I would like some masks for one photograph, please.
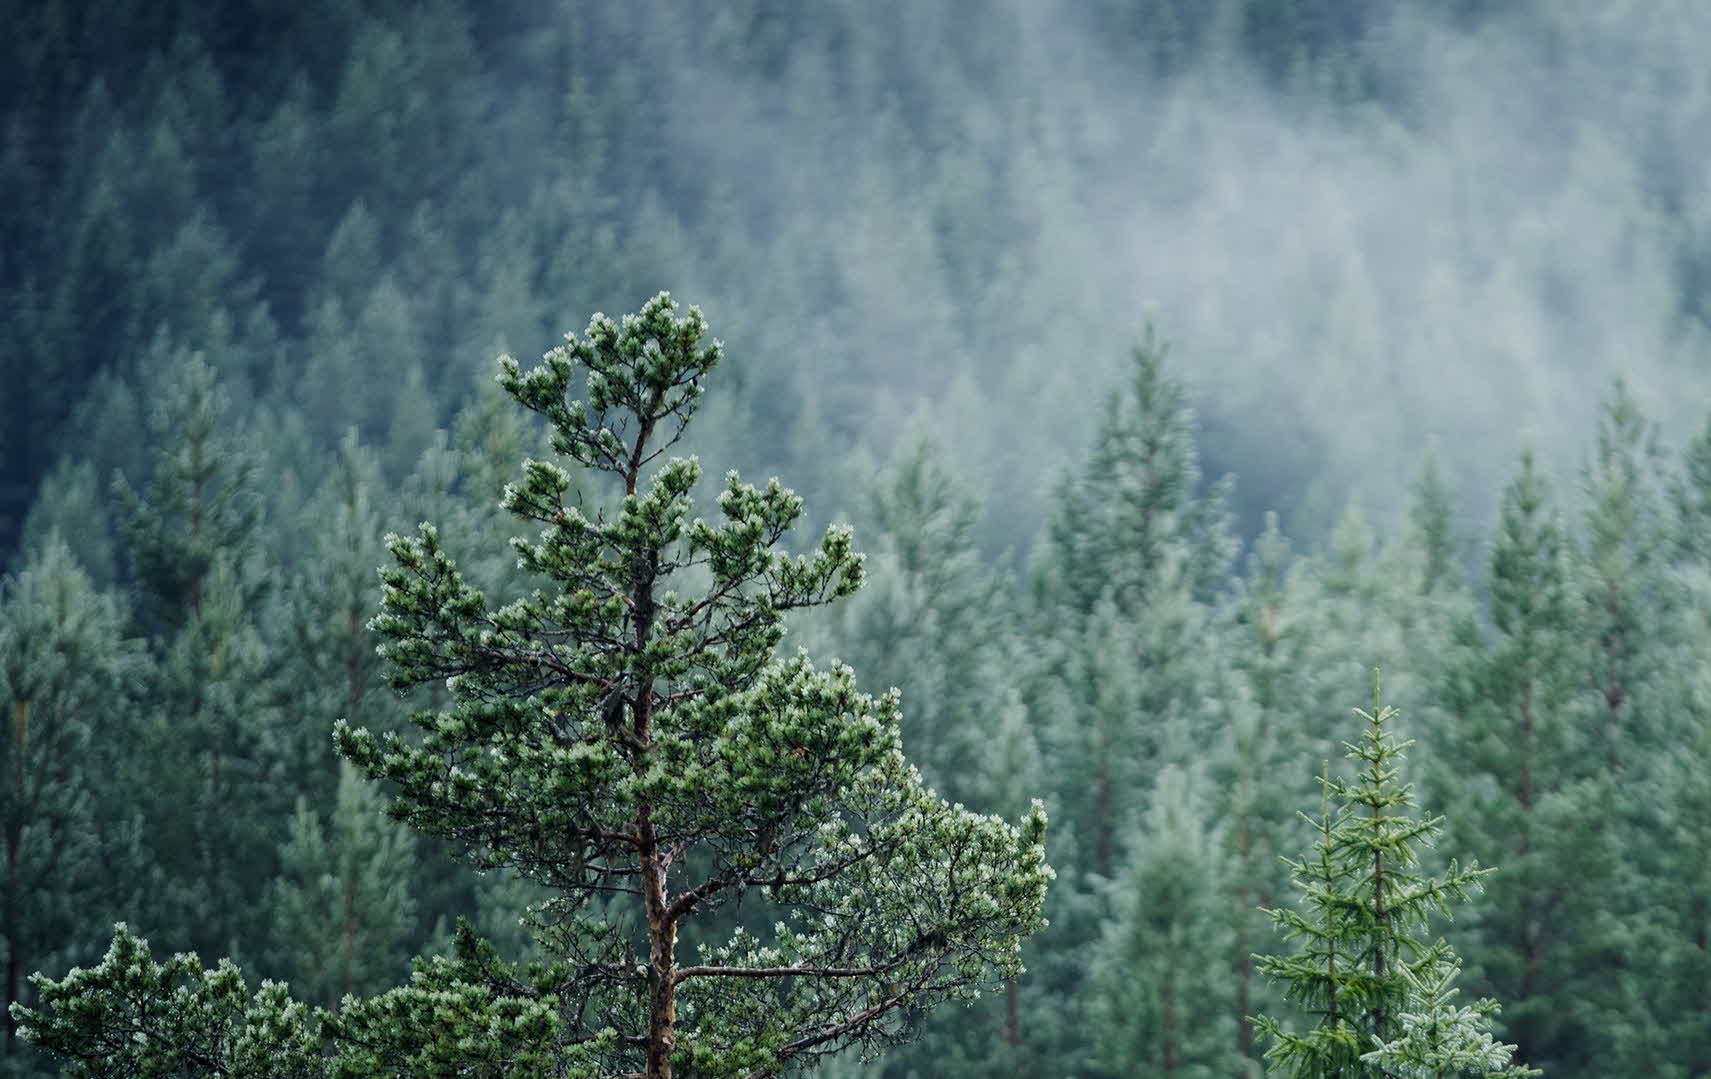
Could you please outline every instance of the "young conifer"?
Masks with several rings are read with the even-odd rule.
[[[1398,742],[1389,727],[1396,710],[1383,706],[1376,678],[1372,711],[1356,710],[1367,724],[1358,743],[1345,743],[1356,772],[1351,780],[1322,776],[1322,805],[1319,817],[1303,816],[1319,835],[1311,854],[1289,864],[1302,897],[1299,907],[1269,912],[1287,940],[1301,941],[1295,955],[1258,957],[1261,971],[1282,983],[1285,997],[1316,1018],[1316,1025],[1298,1034],[1273,1017],[1259,1016],[1256,1026],[1273,1041],[1266,1055],[1271,1072],[1297,1079],[1360,1079],[1412,1074],[1391,1068],[1394,1059],[1422,1065],[1430,1075],[1525,1076],[1531,1071],[1507,1064],[1512,1047],[1496,1045],[1474,1064],[1465,1063],[1467,1046],[1482,1045],[1496,1006],[1484,1001],[1465,1013],[1446,1011],[1452,974],[1460,962],[1446,942],[1425,936],[1432,917],[1478,890],[1486,870],[1452,861],[1442,874],[1422,873],[1421,853],[1439,834],[1442,818],[1412,818],[1412,786],[1399,782],[1398,766],[1410,742]]]

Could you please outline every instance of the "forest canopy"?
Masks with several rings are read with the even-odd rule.
[[[1291,859],[1316,840],[1300,817],[1343,763],[1350,707],[1380,666],[1420,803],[1445,816],[1437,846],[1421,852],[1421,873],[1446,873],[1449,857],[1499,868],[1443,931],[1458,958],[1461,994],[1421,1016],[1499,1000],[1491,1043],[1554,1076],[1711,1074],[1711,10],[1691,0],[1015,0],[877,6],[735,2],[0,2],[0,820],[7,1003],[38,1007],[30,973],[98,970],[122,920],[165,976],[208,971],[209,1008],[242,1016],[264,978],[288,983],[305,1016],[440,976],[446,964],[551,962],[524,923],[551,896],[526,865],[473,863],[383,812],[410,776],[379,781],[335,751],[334,727],[421,742],[410,715],[456,711],[445,671],[398,688],[370,627],[388,535],[433,522],[464,583],[487,597],[527,598],[538,585],[511,546],[519,462],[554,456],[552,418],[520,409],[493,379],[493,356],[526,357],[592,313],[636,311],[662,288],[705,307],[732,348],[684,440],[668,454],[780,478],[802,493],[807,534],[851,527],[867,584],[843,603],[800,613],[767,661],[813,656],[812,677],[849,669],[933,794],[971,818],[1025,820],[1039,797],[1052,820],[1045,925],[979,1000],[931,1010],[899,1008],[886,1040],[916,1039],[865,1059],[831,1056],[820,1074],[856,1076],[1259,1074],[1268,1043],[1254,1022],[1306,1027],[1254,956],[1279,953],[1265,910],[1292,910]],[[7,1013],[0,1074],[52,1074]],[[1452,964],[1419,970],[1421,992],[1450,988]],[[719,519],[712,482],[688,517]]]

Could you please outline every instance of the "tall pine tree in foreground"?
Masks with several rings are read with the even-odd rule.
[[[1497,1004],[1485,999],[1468,1008],[1453,1007],[1453,980],[1461,962],[1445,941],[1424,935],[1432,918],[1476,890],[1487,870],[1451,863],[1441,875],[1422,873],[1421,853],[1438,836],[1442,818],[1411,818],[1412,787],[1399,781],[1397,768],[1409,743],[1397,741],[1388,726],[1396,713],[1383,705],[1375,682],[1373,710],[1356,710],[1367,724],[1358,743],[1345,743],[1355,768],[1353,779],[1324,778],[1320,817],[1303,816],[1319,835],[1313,849],[1299,861],[1289,861],[1301,898],[1298,907],[1271,912],[1284,938],[1300,942],[1295,954],[1260,957],[1260,970],[1283,984],[1285,997],[1315,1018],[1314,1026],[1297,1033],[1270,1016],[1257,1019],[1258,1029],[1273,1041],[1266,1055],[1270,1071],[1296,1079],[1374,1079],[1459,1076],[1522,1077],[1536,1073],[1509,1062],[1513,1047],[1494,1042],[1489,1030]]]
[[[530,917],[548,962],[513,966],[463,928],[451,956],[420,961],[409,984],[331,1013],[303,1008],[271,982],[252,995],[229,963],[210,973],[188,955],[159,963],[123,928],[104,962],[56,981],[38,976],[41,1008],[16,1012],[29,1036],[72,1062],[74,1073],[295,1075],[775,1076],[852,1045],[871,1048],[905,1036],[920,1010],[1018,975],[1020,942],[1037,928],[1051,870],[1043,860],[1044,813],[1036,806],[1021,828],[944,803],[926,789],[899,749],[899,696],[860,694],[848,667],[817,670],[805,655],[775,659],[786,613],[853,593],[863,576],[847,530],[832,529],[807,557],[774,550],[801,514],[801,500],[775,482],[760,490],[727,476],[716,522],[691,517],[698,463],[675,457],[648,471],[682,435],[722,349],[701,344],[706,323],[661,294],[620,325],[600,315],[528,374],[506,359],[501,384],[553,426],[553,451],[589,471],[581,492],[557,463],[530,460],[504,502],[541,531],[513,546],[543,587],[499,608],[464,580],[431,524],[413,538],[393,537],[382,612],[374,621],[396,688],[446,680],[450,707],[413,716],[422,736],[408,740],[340,726],[336,743],[356,766],[395,787],[394,817],[461,846],[478,867],[511,869],[554,893]],[[702,928],[716,912],[739,923],[722,937]]]

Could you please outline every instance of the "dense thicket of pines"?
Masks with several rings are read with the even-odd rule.
[[[1014,821],[1044,800],[1056,879],[1020,975],[964,1006],[901,1013],[883,1056],[824,1061],[838,1076],[1247,1075],[1265,1070],[1266,1030],[1308,1030],[1300,1004],[1254,957],[1285,952],[1263,910],[1297,909],[1289,864],[1328,839],[1296,815],[1358,783],[1344,748],[1378,666],[1422,803],[1445,819],[1418,872],[1435,880],[1455,858],[1498,868],[1443,933],[1452,947],[1410,972],[1417,1010],[1373,1028],[1405,1075],[1436,1029],[1492,1036],[1550,1076],[1711,1076],[1711,422],[1703,413],[1711,319],[1711,187],[1695,154],[1711,116],[1698,3],[1262,0],[961,4],[588,2],[16,2],[0,10],[0,778],[5,1004],[38,1002],[28,976],[97,963],[123,920],[154,952],[231,958],[251,981],[201,972],[212,1011],[239,1018],[266,977],[312,1007],[383,994],[410,980],[413,955],[488,963],[461,917],[509,964],[551,959],[518,919],[550,896],[509,862],[478,873],[457,847],[380,815],[406,776],[375,784],[334,751],[334,724],[416,740],[408,717],[459,703],[438,676],[394,693],[375,649],[386,535],[430,521],[456,542],[462,578],[491,596],[529,596],[501,493],[553,435],[492,381],[496,353],[535,357],[596,310],[633,311],[662,288],[704,308],[734,355],[679,452],[803,490],[814,530],[845,520],[868,553],[866,589],[795,627],[779,651],[849,662],[864,692],[900,687],[902,748],[938,795]],[[1307,191],[1263,221],[1232,191],[1319,156],[1377,184],[1477,162],[1486,128],[1460,125],[1488,99],[1538,137],[1511,150],[1526,200],[1494,174],[1451,183],[1458,215],[1418,246],[1384,247],[1402,223]],[[1103,255],[1119,242],[1171,247],[1174,221],[1235,220],[1228,251],[1172,251],[1182,286]],[[1472,350],[1491,380],[1451,395],[1471,437],[1430,444],[1438,361]],[[6,1013],[0,1075],[54,1074]],[[1304,256],[1297,221],[1361,247],[1336,264]],[[1543,371],[1602,393],[1596,410],[1535,383]],[[1533,387],[1528,423],[1488,410],[1515,386]],[[1596,87],[1589,104],[1534,88]]]

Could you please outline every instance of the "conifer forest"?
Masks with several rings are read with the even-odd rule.
[[[985,1079],[1711,1077],[1711,6],[1700,0],[987,0],[0,0],[0,944],[5,949],[0,1076]]]

